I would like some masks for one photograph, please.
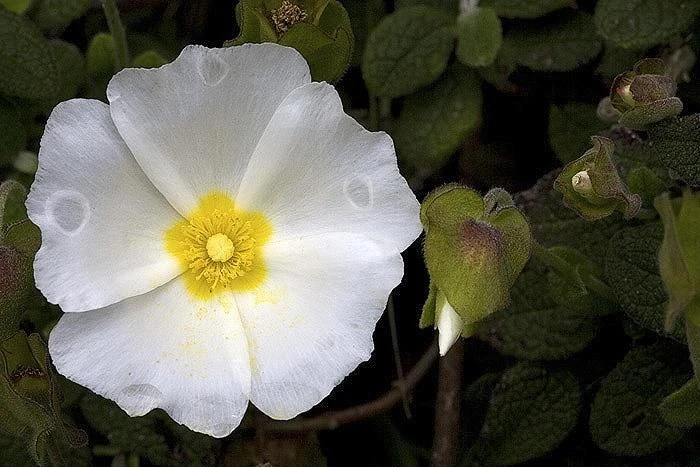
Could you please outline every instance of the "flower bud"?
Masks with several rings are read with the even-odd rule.
[[[19,325],[25,310],[23,308],[28,293],[31,289],[32,275],[31,261],[14,248],[0,245],[0,340],[8,337],[13,334],[19,329]]]
[[[421,327],[433,326],[438,329],[440,353],[444,355],[459,336],[469,336],[475,331],[477,323],[492,313],[508,304],[510,289],[530,256],[530,231],[526,220],[515,206],[509,194],[502,189],[493,189],[482,198],[476,191],[457,185],[448,185],[432,192],[424,201],[421,210],[421,218],[426,234],[424,253],[426,265],[430,276],[430,289],[420,322]]]
[[[38,465],[44,465],[47,455],[47,443],[50,438],[55,445],[81,446],[87,442],[85,433],[65,424],[61,410],[61,400],[55,375],[51,366],[46,346],[38,334],[27,335],[22,331],[16,331],[12,336],[0,341],[0,412],[4,414],[3,429],[6,433],[17,433],[27,443],[31,456]]]
[[[563,194],[563,203],[588,221],[596,220],[607,216],[616,210],[622,212],[626,218],[634,217],[641,206],[641,199],[638,195],[630,193],[621,179],[613,162],[614,143],[607,138],[596,136],[592,137],[593,147],[582,156],[566,165],[555,181],[554,188]]]
[[[226,47],[248,43],[274,42],[297,49],[308,62],[314,81],[337,81],[345,72],[351,62],[354,40],[349,17],[341,3],[335,0],[243,0],[236,5],[236,18],[240,28],[239,36],[225,43]]]
[[[636,64],[633,71],[627,71],[617,76],[613,82],[610,93],[610,101],[614,108],[621,112],[619,123],[635,130],[643,130],[650,124],[679,114],[683,108],[682,102],[675,96],[677,87],[675,79],[667,74],[664,62],[659,59],[644,59]]]

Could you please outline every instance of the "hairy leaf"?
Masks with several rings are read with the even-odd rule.
[[[576,425],[580,409],[581,397],[579,386],[574,376],[566,372],[551,373],[541,367],[525,363],[521,363],[505,371],[493,391],[481,433],[469,452],[468,461],[477,462],[481,465],[513,465],[541,456],[556,447]]]
[[[561,300],[562,291],[551,288],[547,283],[547,274],[543,267],[535,261],[531,261],[520,276],[511,290],[511,304],[508,308],[489,317],[479,328],[478,337],[488,342],[502,353],[524,359],[535,360],[555,360],[567,358],[573,354],[582,350],[596,337],[599,331],[599,316],[611,310],[611,304],[588,294],[568,300]]]
[[[700,10],[700,3],[695,0],[601,0],[596,4],[595,15],[595,24],[600,35],[616,46],[631,49],[643,49],[664,43],[674,36],[687,30]]]
[[[665,398],[659,406],[660,413],[665,422],[672,426],[683,428],[688,428],[700,424],[700,387],[697,378],[693,378],[678,390]]]
[[[675,119],[663,121],[649,127],[649,137],[652,143],[652,149],[660,161],[676,176],[691,186],[700,187],[700,113]]]
[[[661,340],[655,344],[633,349],[625,357],[608,375],[603,381],[592,405],[590,419],[590,429],[594,442],[605,450],[618,455],[640,456],[653,453],[674,443],[682,437],[683,431],[664,422],[658,409],[658,405],[663,399],[686,382],[690,374],[690,367],[686,357],[677,344],[667,340]]]
[[[560,15],[553,24],[549,23],[545,26],[525,24],[519,27],[512,27],[504,37],[499,61],[508,65],[521,65],[536,71],[552,71],[559,72],[572,70],[590,61],[597,56],[602,46],[602,42],[595,32],[592,17],[583,13]]]
[[[424,6],[415,6],[401,9],[385,17],[371,33],[368,38],[362,62],[362,73],[367,86],[371,94],[381,97],[397,97],[408,94],[434,81],[444,71],[453,48],[453,40],[454,18],[439,10]]]
[[[442,167],[457,149],[464,138],[480,121],[482,99],[480,82],[474,74],[462,67],[457,66],[448,70],[443,77],[431,86],[407,97],[402,112],[397,120],[392,134],[394,138],[400,162],[410,172],[427,169],[433,171]]]
[[[659,222],[624,228],[611,238],[605,256],[605,276],[623,310],[635,322],[643,327],[681,342],[685,341],[685,332],[681,322],[677,323],[668,335],[664,329],[664,316],[665,304],[668,299],[658,268],[657,255],[663,236],[663,228]]]
[[[502,29],[500,20],[492,8],[476,8],[472,11],[459,16],[457,26],[457,44],[456,53],[457,57],[463,64],[475,67],[488,66],[494,62],[502,43]]]
[[[0,74],[0,93],[10,96],[31,99],[53,98],[58,94],[60,84],[57,78],[57,68],[49,45],[38,29],[31,22],[24,18],[0,8]]]

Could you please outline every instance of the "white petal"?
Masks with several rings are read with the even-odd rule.
[[[264,212],[273,222],[276,238],[289,238],[333,232],[348,232],[359,233],[387,243],[400,251],[412,243],[422,230],[419,219],[419,204],[398,169],[392,139],[384,133],[370,133],[344,112],[337,92],[327,83],[311,83],[296,89],[287,97],[274,114],[252,157],[237,197],[238,202],[249,209]]]
[[[293,89],[310,81],[309,69],[303,58],[293,49],[273,44],[248,44],[238,47],[211,49],[199,46],[187,46],[174,62],[157,69],[126,69],[117,74],[110,82],[107,92],[114,121],[124,139],[151,180],[180,213],[187,214],[204,194],[216,189],[235,193],[251,154],[276,108]]]
[[[180,265],[164,250],[163,231],[181,218],[144,175],[113,125],[107,105],[95,100],[76,99],[57,105],[48,120],[39,155],[39,168],[27,202],[29,218],[42,229],[42,244],[35,261],[36,284],[50,302],[59,304],[65,311],[83,311],[106,306],[128,297],[147,292],[165,283],[180,273]]]
[[[251,402],[268,415],[277,419],[287,419],[309,409],[327,396],[334,387],[360,363],[369,358],[373,348],[372,336],[375,326],[385,307],[389,293],[400,282],[403,272],[403,262],[398,251],[358,235],[339,233],[279,242],[269,245],[266,251],[268,278],[264,286],[255,293],[236,296],[250,347],[252,371]]]
[[[459,315],[449,303],[442,292],[438,292],[437,305],[438,309],[436,310],[437,316],[436,326],[439,336],[438,340],[439,352],[441,356],[445,355],[460,336],[464,325],[463,321]]]
[[[248,403],[250,384],[250,363],[246,340],[235,303],[232,299],[204,303],[193,300],[184,287],[182,280],[176,279],[149,293],[129,299],[106,308],[89,312],[65,314],[50,334],[49,349],[54,364],[61,374],[116,402],[131,416],[142,415],[157,407],[165,409],[175,421],[186,425],[191,429],[218,437],[226,436],[240,423]]]

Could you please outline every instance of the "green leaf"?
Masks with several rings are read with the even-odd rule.
[[[53,40],[49,43],[57,68],[57,74],[60,85],[57,98],[51,102],[55,104],[61,101],[70,99],[77,96],[79,90],[86,80],[86,65],[85,60],[80,50],[74,45],[65,41]]]
[[[41,0],[32,16],[34,20],[42,30],[50,34],[56,34],[61,32],[72,22],[86,13],[90,6],[90,0]]]
[[[457,57],[463,64],[474,67],[481,67],[491,65],[496,58],[502,43],[502,29],[500,20],[492,8],[477,8],[459,16],[457,24],[457,44],[456,53]]]
[[[631,169],[628,174],[627,181],[630,191],[639,194],[645,206],[652,206],[654,198],[666,191],[668,187],[657,175],[654,171],[645,166],[639,166]]]
[[[409,94],[420,88],[433,82],[444,71],[453,48],[454,27],[455,19],[438,9],[422,6],[415,6],[399,10],[385,17],[369,35],[362,61],[362,73],[368,89],[374,96],[391,98]]]
[[[517,65],[527,67],[535,71],[551,71],[558,72],[569,71],[589,62],[597,56],[602,46],[602,42],[595,32],[592,17],[583,13],[559,15],[554,22],[543,26],[526,23],[518,27],[514,27],[505,34],[498,61],[510,67]]]
[[[523,359],[534,360],[557,360],[564,359],[582,350],[599,334],[600,328],[599,316],[612,310],[611,304],[587,293],[574,299],[562,300],[562,290],[553,289],[547,282],[546,270],[537,262],[531,261],[519,277],[511,291],[511,304],[507,309],[493,314],[482,323],[477,334],[479,338],[489,343],[501,353]]]
[[[560,161],[565,164],[578,158],[590,148],[590,137],[600,132],[610,126],[598,120],[595,105],[581,102],[570,102],[562,106],[551,105],[549,113],[549,137],[552,148]]]
[[[663,228],[659,222],[649,224],[624,228],[611,238],[605,256],[605,277],[624,312],[637,324],[647,329],[681,342],[685,342],[685,330],[679,321],[668,334],[664,329],[664,313],[667,298],[658,268],[657,255],[663,236]]]
[[[542,367],[525,363],[521,363],[507,370],[493,391],[483,426],[479,437],[470,450],[467,461],[462,465],[470,465],[475,461],[482,465],[513,465],[542,456],[556,447],[575,428],[580,410],[581,395],[578,383],[572,374],[565,372],[550,373]]]
[[[700,187],[700,113],[679,118],[660,122],[649,127],[649,138],[652,143],[652,149],[660,162],[666,166],[673,174],[691,186]]]
[[[693,378],[675,392],[666,397],[659,406],[659,410],[664,421],[669,425],[682,428],[689,428],[700,424],[700,387],[697,379]]]
[[[471,72],[461,67],[457,66],[451,68],[433,85],[407,97],[402,111],[394,126],[392,133],[396,145],[400,163],[409,173],[421,170],[435,171],[442,167],[456,150],[468,133],[476,127],[481,118],[481,109],[482,97],[480,80]]]
[[[481,2],[481,6],[490,7],[494,8],[499,16],[509,18],[537,18],[559,9],[566,8],[576,8],[575,0],[485,0]]]
[[[20,151],[25,148],[27,140],[27,136],[25,128],[21,122],[19,113],[13,105],[4,102],[0,99],[0,166],[12,164],[17,157]]]
[[[0,67],[0,93],[10,96],[31,99],[53,98],[57,95],[60,85],[57,79],[57,68],[50,48],[46,40],[38,29],[31,22],[24,18],[0,8]]]
[[[679,346],[668,340],[661,340],[653,345],[634,348],[625,357],[604,379],[592,404],[589,425],[594,442],[603,449],[617,455],[641,456],[653,453],[673,444],[683,436],[683,431],[664,422],[658,409],[658,405],[664,398],[677,389],[687,381],[690,370],[687,360]]]
[[[644,49],[657,45],[665,43],[675,36],[687,30],[700,10],[700,3],[694,0],[601,0],[596,4],[595,15],[595,25],[600,35],[614,45],[619,47],[631,49]]]

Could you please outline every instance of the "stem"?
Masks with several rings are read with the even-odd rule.
[[[393,354],[397,377],[398,385],[405,386],[405,382],[403,368],[401,360],[396,323],[395,311],[393,294],[390,294],[387,306],[387,311],[389,322]],[[411,414],[407,396],[404,392],[402,396],[403,407],[406,418],[411,418]]]
[[[314,417],[295,419],[287,421],[269,419],[259,425],[260,429],[269,432],[302,432],[326,430],[332,430],[346,424],[369,418],[388,411],[402,399],[403,395],[411,391],[424,376],[432,366],[438,355],[437,339],[435,340],[407,375],[403,385],[398,382],[393,383],[393,388],[380,397],[370,402],[338,411],[329,411]]]
[[[116,73],[129,65],[129,55],[125,30],[122,22],[119,13],[115,0],[101,0],[102,5],[110,32],[114,40],[115,46],[114,56],[115,68]]]
[[[432,467],[452,467],[456,465],[459,445],[460,410],[464,353],[464,339],[459,338],[445,356],[440,359],[438,389],[436,401],[434,438],[431,462]]]
[[[612,289],[606,284],[595,276],[577,271],[572,265],[560,257],[556,255],[533,239],[531,244],[533,256],[547,266],[561,275],[573,284],[580,282],[590,291],[607,300],[613,302],[617,301]]]

